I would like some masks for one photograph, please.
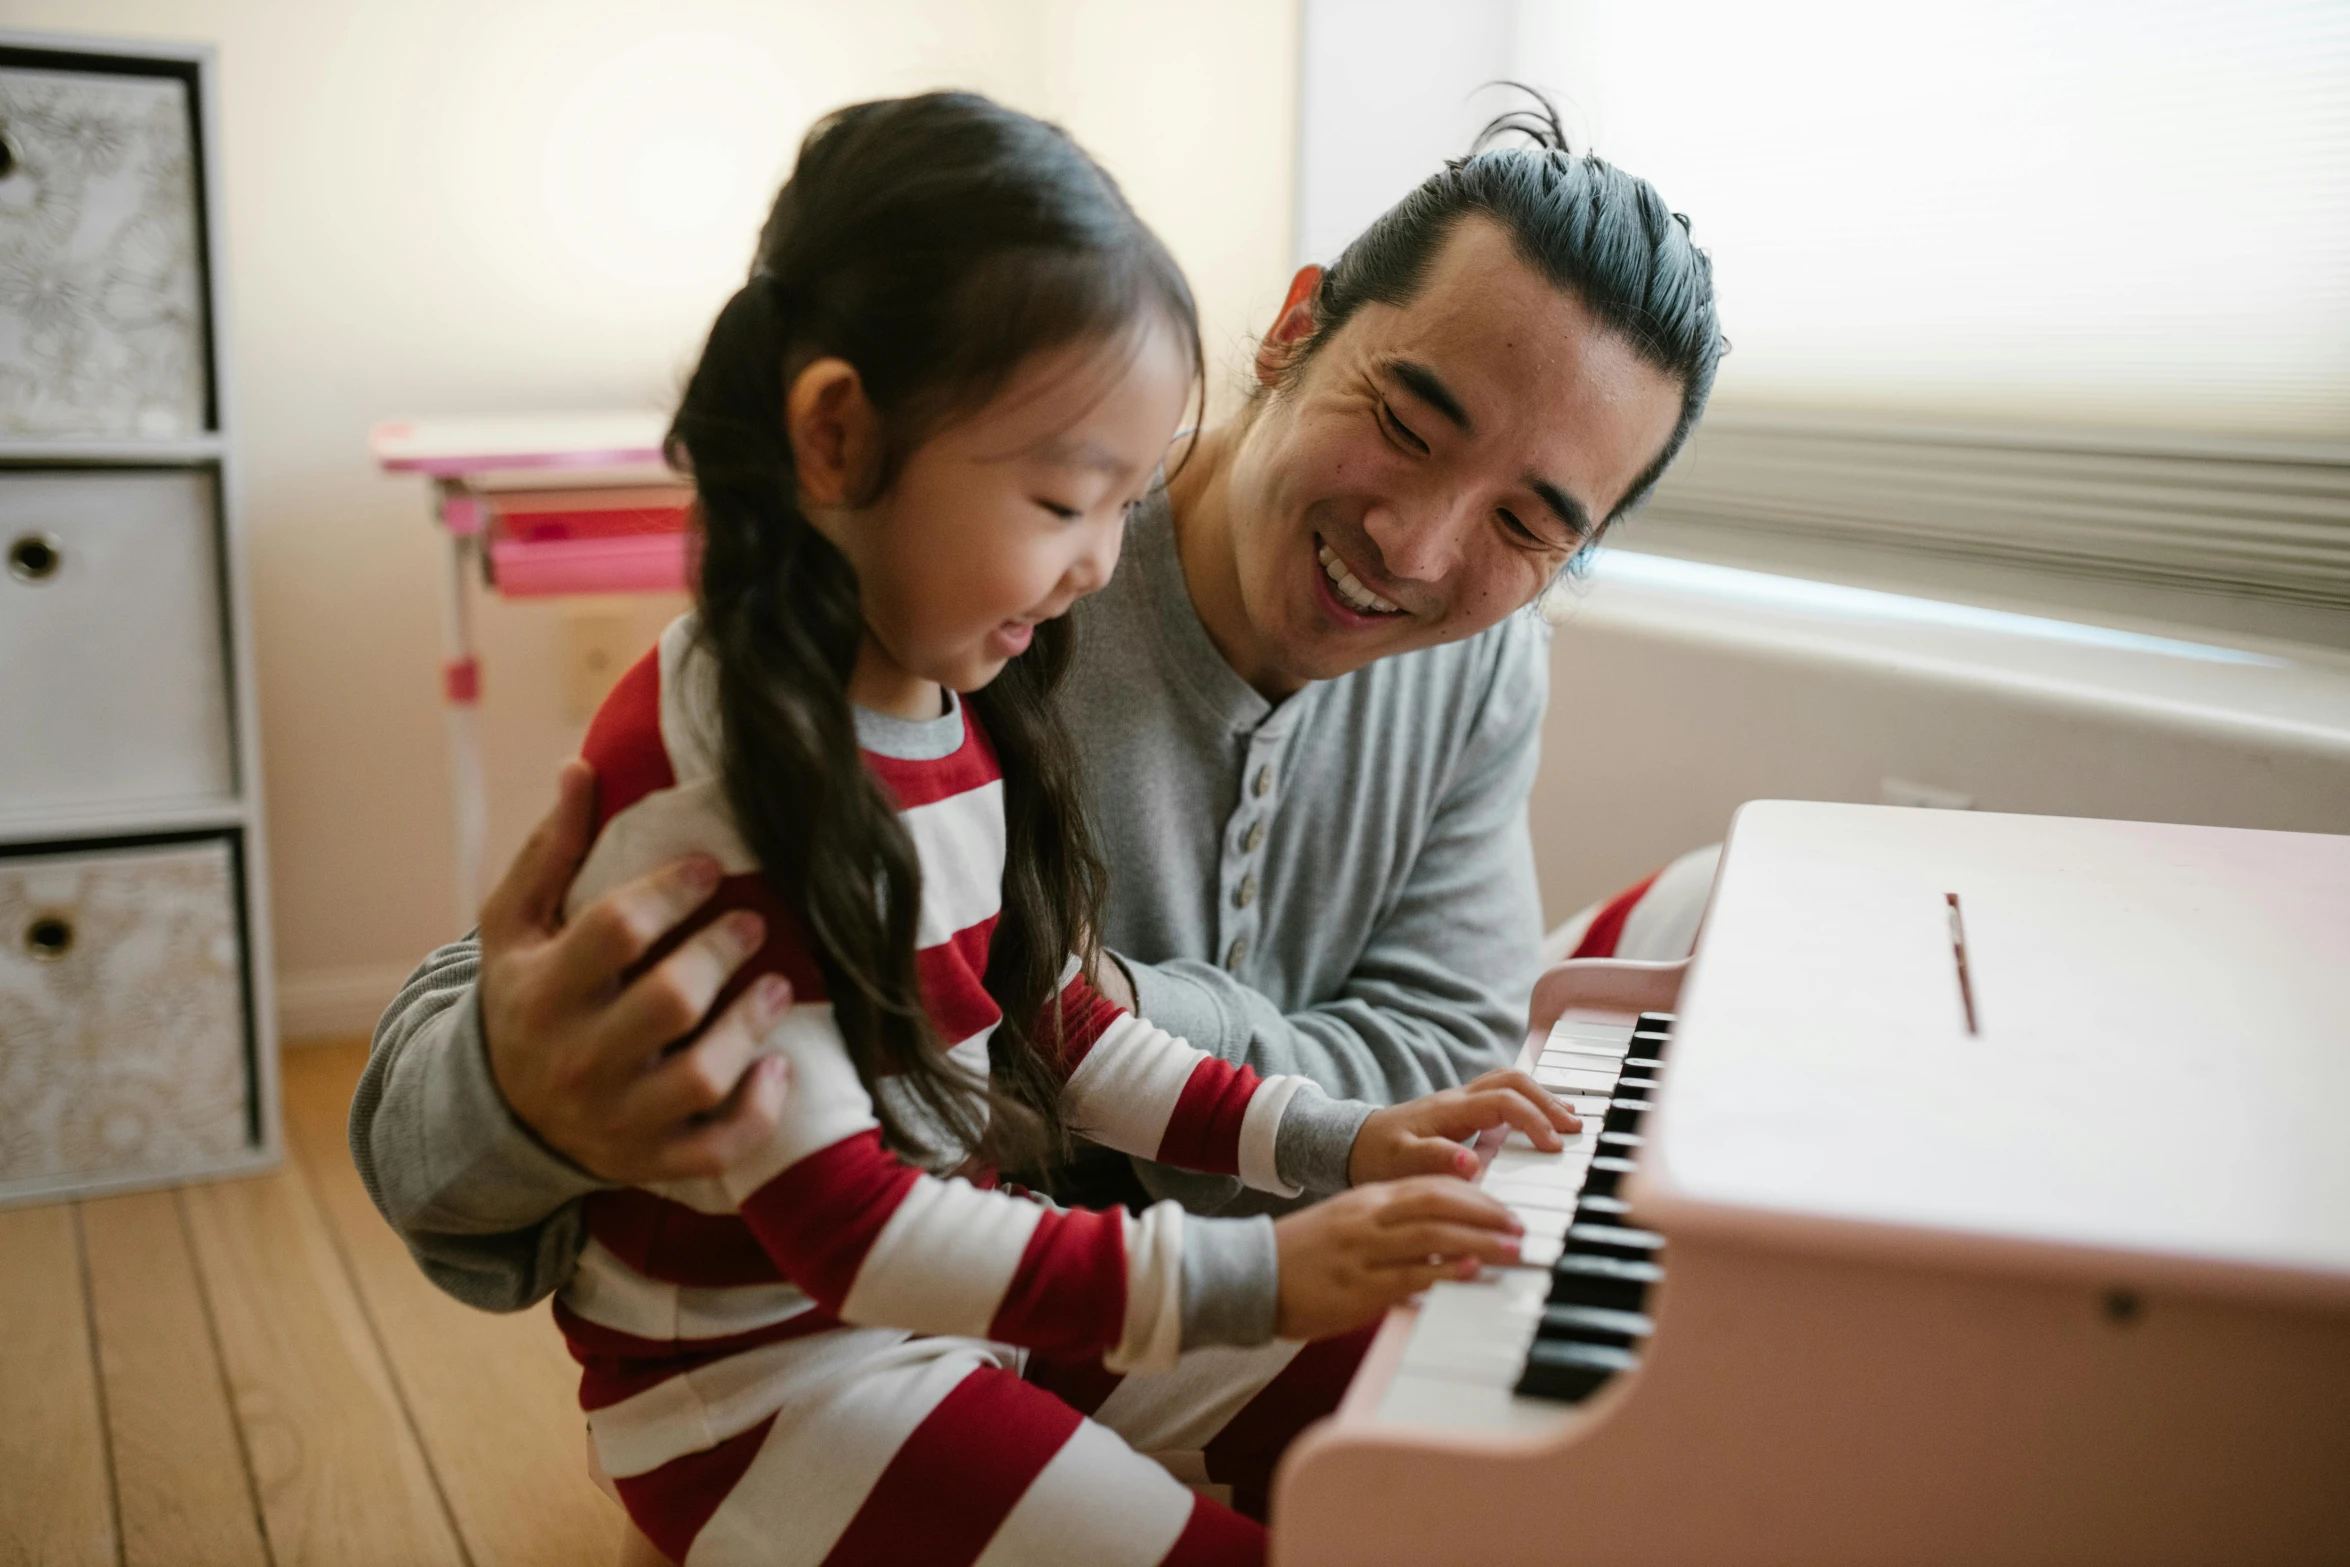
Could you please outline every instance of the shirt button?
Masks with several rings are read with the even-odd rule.
[[[1255,776],[1251,786],[1253,795],[1261,799],[1268,794],[1273,784],[1273,771],[1268,763],[1260,767]]]
[[[1250,827],[1244,840],[1244,852],[1254,853],[1262,846],[1266,833],[1265,823],[1260,819]]]
[[[1248,945],[1246,937],[1238,937],[1231,942],[1226,953],[1224,966],[1228,969],[1236,969],[1246,955]]]
[[[1253,872],[1244,876],[1236,892],[1234,901],[1238,907],[1247,908],[1254,902],[1258,888],[1257,877]]]

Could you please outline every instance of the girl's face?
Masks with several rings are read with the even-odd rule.
[[[846,362],[820,359],[794,379],[787,411],[806,516],[847,556],[859,578],[867,635],[848,694],[868,709],[916,719],[939,716],[944,686],[965,693],[982,688],[1030,643],[1036,626],[1107,583],[1117,563],[1127,514],[1144,496],[1188,400],[1192,369],[1176,333],[1155,317],[1138,331],[1032,356],[989,404],[937,431],[911,453],[885,494],[866,504],[850,503],[880,450],[880,423]]]

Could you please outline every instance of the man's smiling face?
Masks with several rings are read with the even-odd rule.
[[[1302,303],[1285,312],[1260,350],[1259,375],[1275,388],[1252,415],[1232,457],[1230,494],[1239,591],[1253,646],[1228,650],[1257,665],[1256,684],[1291,688],[1351,671],[1383,656],[1471,636],[1531,601],[1611,513],[1665,447],[1678,420],[1683,388],[1583,305],[1525,264],[1497,223],[1464,217],[1436,252],[1420,293],[1404,306],[1366,304],[1326,339],[1299,371],[1284,376],[1290,353],[1313,324]]]

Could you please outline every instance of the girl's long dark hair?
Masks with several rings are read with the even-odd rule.
[[[1056,1048],[1058,978],[1070,954],[1089,951],[1104,882],[1083,814],[1074,749],[1054,703],[1073,645],[1067,619],[1040,624],[1032,645],[968,702],[1002,764],[1007,863],[985,984],[1004,1015],[991,1040],[991,1080],[983,1097],[946,1062],[922,1001],[914,959],[921,867],[892,802],[864,767],[846,689],[864,634],[857,579],[846,558],[802,516],[785,419],[786,391],[799,369],[820,356],[851,363],[886,430],[887,454],[866,498],[885,492],[908,453],[940,425],[985,403],[1036,352],[1136,333],[1156,315],[1186,338],[1196,373],[1202,356],[1194,303],[1179,269],[1105,173],[1061,130],[972,94],[939,93],[845,107],[812,128],[764,226],[750,279],[721,310],[668,435],[672,460],[694,476],[702,530],[700,632],[717,663],[726,793],[743,836],[780,899],[803,920],[847,1047],[892,1146],[917,1158],[961,1146],[996,1166],[1030,1167],[1067,1146],[1046,1054]]]

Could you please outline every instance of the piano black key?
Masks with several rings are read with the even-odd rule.
[[[1648,1107],[1646,1101],[1625,1099],[1611,1100],[1603,1122],[1603,1130],[1629,1132],[1637,1130],[1641,1119]]]
[[[1573,1253],[1649,1261],[1664,1248],[1664,1238],[1653,1232],[1625,1226],[1575,1222],[1566,1230],[1566,1250]]]
[[[1538,1339],[1571,1340],[1628,1347],[1650,1335],[1653,1329],[1651,1319],[1644,1314],[1575,1305],[1546,1306],[1535,1333]]]
[[[1620,1150],[1623,1157],[1629,1157],[1642,1146],[1643,1139],[1637,1133],[1607,1130],[1603,1130],[1597,1140],[1600,1146]]]
[[[1617,1196],[1621,1180],[1632,1168],[1630,1161],[1602,1154],[1593,1158],[1585,1174],[1580,1191],[1585,1196]]]
[[[1553,1284],[1548,1300],[1550,1304],[1595,1306],[1613,1310],[1638,1311],[1648,1287],[1662,1279],[1662,1269],[1651,1263],[1570,1252],[1561,1255],[1553,1268]]]
[[[1583,1400],[1613,1375],[1637,1366],[1637,1357],[1621,1347],[1569,1341],[1537,1340],[1529,1351],[1526,1367],[1515,1389],[1521,1394],[1568,1402]]]
[[[1621,1066],[1624,1073],[1647,1073],[1652,1074],[1662,1072],[1664,1063],[1660,1059],[1644,1056],[1628,1055],[1621,1059]]]
[[[1587,1223],[1628,1225],[1630,1210],[1628,1203],[1617,1197],[1597,1195],[1586,1191],[1579,1195],[1573,1214],[1575,1223]]]
[[[1660,1085],[1654,1079],[1630,1076],[1625,1076],[1618,1079],[1615,1085],[1615,1095],[1649,1098]]]

